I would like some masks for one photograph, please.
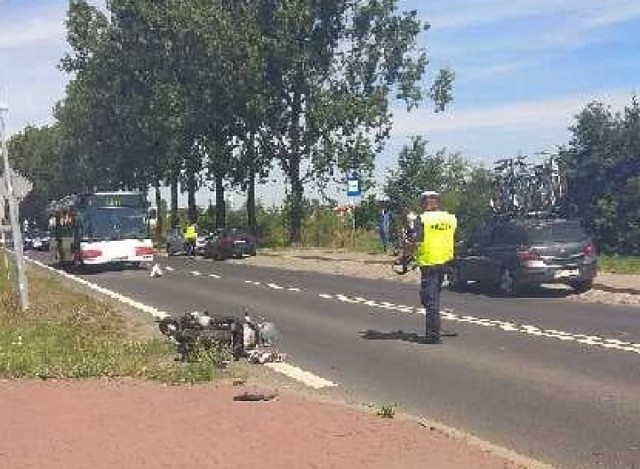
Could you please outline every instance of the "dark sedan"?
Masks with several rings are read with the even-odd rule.
[[[220,260],[233,257],[237,258],[241,258],[246,255],[255,256],[257,252],[257,247],[256,238],[245,230],[237,229],[230,229],[226,230],[219,230],[211,235],[208,240],[205,247],[204,252],[204,257]]]
[[[50,236],[49,232],[38,230],[32,230],[24,235],[24,239],[23,242],[25,250],[29,250],[48,251],[50,244]]]
[[[594,243],[576,220],[534,218],[516,219],[496,220],[477,233],[469,244],[458,247],[453,265],[451,282],[453,287],[459,289],[464,288],[469,280],[497,287],[506,295],[515,295],[523,287],[551,283],[567,284],[579,293],[591,289],[597,270],[597,257]]]

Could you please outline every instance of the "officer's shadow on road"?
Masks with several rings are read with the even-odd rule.
[[[409,332],[401,330],[393,331],[387,331],[368,330],[360,332],[360,338],[367,340],[396,340],[419,344],[426,344],[426,339],[425,335],[422,335],[415,332]],[[457,333],[449,331],[442,331],[441,336],[444,337],[454,337],[458,335]]]

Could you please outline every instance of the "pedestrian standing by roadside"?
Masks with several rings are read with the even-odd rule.
[[[388,205],[385,205],[381,211],[380,220],[380,224],[379,228],[381,241],[384,253],[386,254],[388,250],[388,245],[390,238],[390,234],[392,218]]]
[[[440,294],[444,277],[445,267],[454,258],[454,238],[457,227],[457,220],[454,214],[440,210],[439,195],[436,191],[426,191],[421,194],[421,204],[423,212],[418,220],[415,240],[417,244],[416,255],[416,261],[421,271],[421,277],[420,298],[426,314],[426,343],[436,344],[441,342]]]

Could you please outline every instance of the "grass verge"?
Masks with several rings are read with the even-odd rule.
[[[191,363],[175,362],[175,348],[163,339],[150,338],[148,334],[142,334],[138,327],[123,313],[92,297],[72,291],[60,280],[47,273],[34,269],[29,269],[31,309],[26,313],[22,313],[19,308],[13,283],[8,279],[4,262],[0,262],[0,378],[58,378],[131,377],[157,380],[169,383],[198,383],[231,376],[231,372],[225,366],[230,356],[229,351],[222,347],[199,353],[199,360]]]
[[[626,274],[640,274],[640,256],[617,256],[601,255],[599,258],[599,263],[600,269],[604,272]]]

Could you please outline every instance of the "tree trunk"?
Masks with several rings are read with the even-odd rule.
[[[301,153],[300,130],[300,120],[302,113],[302,97],[300,91],[295,91],[292,104],[292,111],[293,117],[292,121],[291,146],[288,175],[290,179],[291,187],[291,191],[290,234],[290,244],[299,244],[302,239],[303,198],[304,189],[300,177]]]
[[[171,172],[170,178],[171,202],[171,226],[175,227],[179,225],[178,207],[178,181],[179,171],[177,168],[173,168]]]
[[[188,186],[187,190],[188,194],[188,215],[190,223],[196,223],[198,216],[196,202],[196,182],[195,175],[189,175]]]
[[[162,210],[162,198],[160,190],[160,183],[157,179],[154,184],[155,188],[155,193],[156,217],[156,232],[155,236],[158,241],[162,239],[162,236],[164,232],[164,214]]]
[[[247,218],[249,231],[254,235],[257,233],[256,208],[255,203],[255,173],[252,172],[250,176],[247,194]]]
[[[224,196],[224,191],[223,178],[219,176],[215,176],[215,185],[216,207],[216,214],[215,218],[216,228],[225,228],[226,222],[226,206]]]
[[[291,194],[291,200],[290,239],[290,243],[295,245],[301,243],[302,239],[302,221],[304,213],[303,202],[303,197],[304,189],[300,177],[300,159],[296,154],[291,160],[290,164]]]

